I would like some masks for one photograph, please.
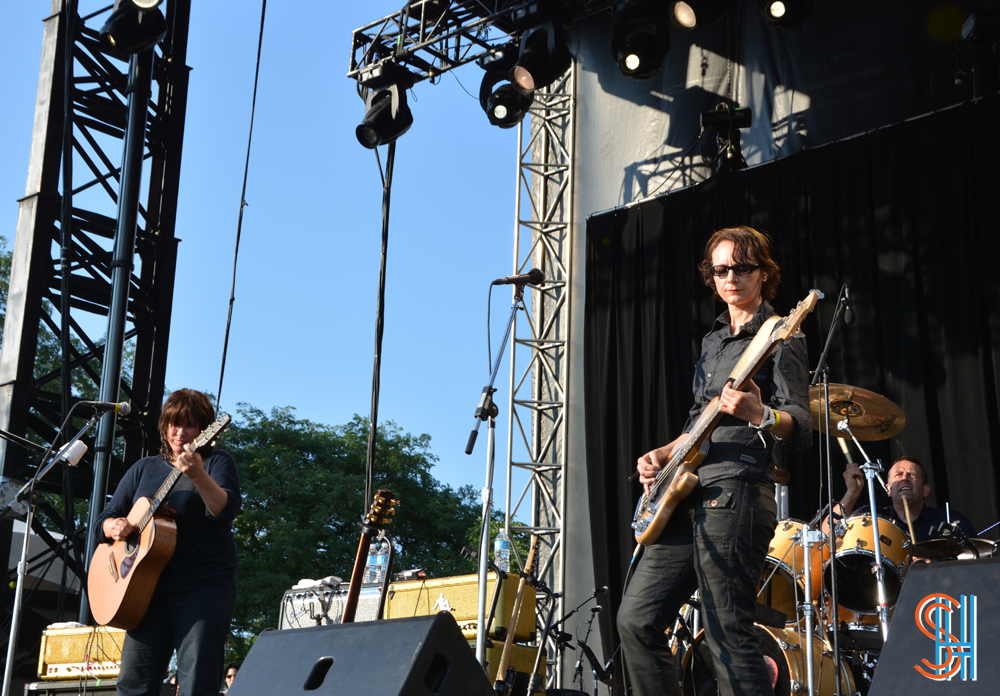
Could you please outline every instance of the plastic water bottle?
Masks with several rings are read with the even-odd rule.
[[[385,576],[387,569],[389,550],[389,545],[387,540],[383,540],[377,551],[376,562],[375,566],[376,570],[374,582],[382,582]]]
[[[368,552],[367,563],[363,579],[363,582],[369,583],[377,581],[375,579],[377,571],[377,559],[378,547],[377,542],[371,544]]]
[[[501,529],[495,537],[494,546],[494,561],[498,568],[505,572],[509,572],[510,568],[510,556],[512,544],[510,538],[504,529]]]

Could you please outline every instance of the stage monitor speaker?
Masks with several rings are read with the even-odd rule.
[[[1000,640],[1000,627],[995,620],[1000,614],[1000,559],[977,560],[912,564],[907,572],[891,622],[887,641],[880,655],[869,694],[873,696],[894,696],[901,694],[995,695],[1000,683],[1000,663],[992,653]]]
[[[495,692],[452,616],[446,612],[431,616],[265,632],[259,635],[228,692],[228,696],[273,696],[277,694],[308,694],[312,696],[356,696],[360,694],[383,696],[494,696]]]

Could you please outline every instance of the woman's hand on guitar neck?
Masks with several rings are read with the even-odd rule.
[[[646,453],[637,460],[637,468],[640,483],[644,486],[645,492],[648,496],[650,492],[650,486],[656,479],[659,473],[669,461],[676,446],[688,438],[688,434],[684,433],[670,443]]]

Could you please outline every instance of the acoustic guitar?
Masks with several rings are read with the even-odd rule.
[[[347,596],[344,601],[341,623],[353,623],[355,618],[369,550],[373,538],[387,525],[391,522],[391,517],[396,511],[392,506],[398,501],[391,491],[379,489],[375,495],[368,514],[364,518],[362,525],[362,532]],[[389,570],[388,566],[386,570],[387,575]],[[381,614],[377,618],[382,619]]]
[[[637,542],[648,545],[659,537],[677,506],[695,487],[699,480],[695,471],[708,454],[710,436],[724,414],[719,411],[719,398],[715,397],[706,406],[685,440],[676,447],[667,465],[659,472],[648,493],[644,493],[637,506],[632,524]],[[822,295],[818,290],[812,290],[787,317],[773,316],[766,320],[730,374],[732,388],[743,391],[753,377],[779,342],[798,336],[801,323],[813,309]]]
[[[91,560],[88,575],[88,594],[92,615],[98,624],[131,631],[139,624],[145,614],[161,573],[175,551],[177,530],[176,523],[160,507],[183,474],[179,469],[174,468],[152,498],[140,498],[126,517],[136,528],[127,539],[99,545]],[[229,414],[223,414],[191,443],[196,451],[213,443],[215,439],[232,422]]]

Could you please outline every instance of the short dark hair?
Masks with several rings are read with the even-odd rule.
[[[240,663],[234,662],[230,662],[225,666],[224,671],[227,673],[229,669],[234,668],[238,671],[240,668]]]
[[[738,263],[746,263],[752,257],[759,265],[763,277],[761,291],[762,298],[769,301],[776,297],[781,278],[780,266],[771,256],[769,239],[766,234],[748,226],[719,229],[711,236],[706,245],[704,257],[698,268],[706,285],[714,290],[715,285],[712,273],[712,254],[716,246],[723,241],[730,241],[734,244],[733,258]],[[715,295],[717,299],[722,299],[716,291]]]
[[[168,438],[168,429],[170,425],[193,425],[204,431],[215,419],[215,413],[210,399],[204,393],[189,389],[180,389],[171,393],[164,404],[159,421],[159,433],[161,441],[160,453],[168,460],[172,460],[173,455]]]
[[[902,456],[895,459],[889,469],[890,470],[898,463],[902,461],[909,461],[916,465],[921,474],[922,480],[922,485],[928,485],[929,483],[925,467],[923,466],[921,462],[914,457],[910,456]]]

